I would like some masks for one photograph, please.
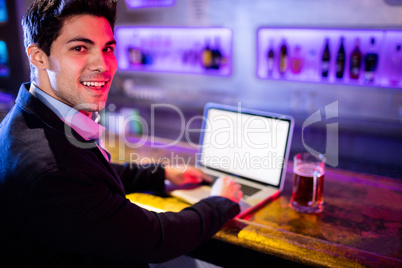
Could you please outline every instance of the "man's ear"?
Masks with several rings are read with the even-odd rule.
[[[26,51],[28,58],[31,64],[35,66],[38,70],[43,69],[47,69],[48,67],[48,57],[45,52],[41,49],[35,44],[31,44],[27,47]]]

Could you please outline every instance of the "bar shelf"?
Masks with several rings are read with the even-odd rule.
[[[157,72],[171,72],[193,74],[223,76],[230,76],[232,72],[232,31],[228,28],[219,27],[197,28],[185,27],[181,28],[177,27],[117,27],[115,33],[118,45],[116,49],[116,54],[118,58],[118,69],[124,71]]]
[[[262,27],[257,30],[257,78],[264,79],[312,82],[387,87],[402,88],[402,31],[396,30],[362,29],[326,29],[292,28],[272,28]]]

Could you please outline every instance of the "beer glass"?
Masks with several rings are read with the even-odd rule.
[[[291,199],[289,204],[295,211],[306,213],[318,213],[322,211],[324,207],[323,192],[323,187],[325,171],[325,164],[326,158],[322,155],[318,155],[316,156],[309,153],[299,153],[294,156],[293,170],[294,172],[294,181]]]

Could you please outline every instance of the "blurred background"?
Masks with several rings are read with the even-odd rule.
[[[118,0],[118,16],[115,33],[118,44],[116,53],[119,63],[119,69],[114,79],[105,115],[138,116],[149,122],[149,130],[133,121],[128,128],[120,129],[107,120],[103,121],[113,131],[132,135],[147,133],[161,138],[176,139],[197,143],[199,133],[195,132],[188,137],[182,134],[182,123],[193,129],[199,128],[204,105],[208,102],[216,102],[295,116],[296,123],[291,150],[291,157],[298,152],[306,151],[306,146],[325,154],[327,145],[335,140],[327,138],[327,128],[329,124],[338,126],[339,154],[338,168],[398,178],[402,177],[402,1],[398,0],[302,0]],[[29,81],[29,66],[24,51],[20,21],[31,0],[0,0],[0,107],[2,119],[11,106],[21,83]],[[322,120],[306,126],[305,121],[318,111]],[[325,108],[336,103],[335,117],[326,116]]]

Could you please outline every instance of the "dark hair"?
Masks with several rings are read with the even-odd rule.
[[[34,43],[49,56],[52,43],[60,34],[61,29],[65,20],[73,16],[87,14],[106,18],[113,31],[116,18],[116,0],[34,0],[34,1],[27,11],[22,20],[22,24],[24,33],[24,44],[26,49],[30,44]]]

